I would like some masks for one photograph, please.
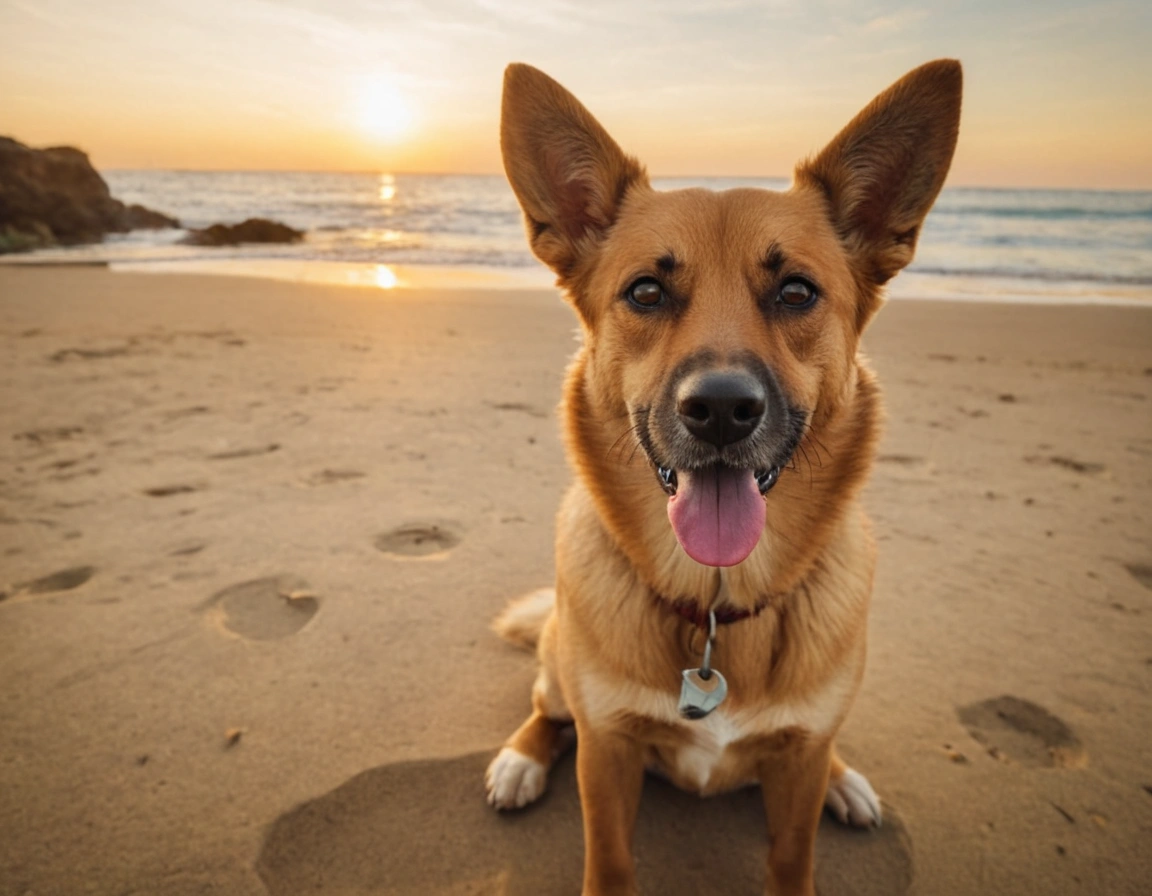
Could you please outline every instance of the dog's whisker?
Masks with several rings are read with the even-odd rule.
[[[630,433],[636,435],[635,426],[631,426],[627,428],[615,439],[606,452],[606,458],[611,459],[612,454]]]
[[[626,466],[630,466],[635,458],[637,452],[641,450],[642,445],[637,432],[637,439],[633,446],[633,448],[629,455],[628,459],[625,463]]]
[[[808,473],[810,488],[813,484],[813,470],[811,461],[802,441],[798,446],[799,453],[803,456],[808,468]]]
[[[815,433],[810,430],[806,434],[806,440],[810,442],[816,453],[818,463],[822,468],[823,464],[821,456],[821,452],[828,457],[828,461],[832,461],[832,457],[831,453]]]
[[[625,441],[628,435],[632,435],[634,439],[631,451],[627,460],[622,462],[626,466],[631,465],[637,450],[642,447],[642,441],[639,426],[639,422],[631,426],[626,430],[615,440],[607,453],[609,459],[615,451],[618,459],[622,459],[624,449],[627,443]]]

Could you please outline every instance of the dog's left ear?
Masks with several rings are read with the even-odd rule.
[[[882,285],[912,260],[921,224],[943,185],[955,148],[959,125],[963,71],[956,60],[937,60],[915,69],[878,96],[848,124],[823,151],[797,168],[796,183],[818,188],[828,199],[832,220],[859,273],[872,284]]]
[[[505,73],[501,126],[501,145],[506,174],[524,212],[530,245],[535,255],[563,277],[570,275],[581,256],[594,246],[614,222],[625,194],[631,186],[647,182],[643,167],[633,158],[626,155],[598,122],[574,96],[543,72],[524,64],[510,64]]]

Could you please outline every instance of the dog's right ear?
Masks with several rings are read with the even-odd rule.
[[[596,244],[615,220],[625,193],[634,185],[648,182],[643,168],[634,158],[627,156],[578,100],[554,80],[531,66],[514,62],[505,71],[501,128],[501,146],[506,174],[524,212],[530,245],[536,256],[564,278],[571,274],[579,258]]]

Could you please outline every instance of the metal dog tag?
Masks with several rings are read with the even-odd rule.
[[[682,685],[678,708],[680,714],[684,719],[697,720],[704,718],[719,706],[727,695],[727,683],[723,675],[714,669],[709,671],[706,680],[701,673],[702,669],[682,670]]]
[[[701,668],[682,670],[682,683],[678,710],[683,719],[698,720],[704,718],[719,706],[727,695],[728,686],[724,676],[711,667],[711,657],[716,634],[716,617],[714,609],[709,611],[709,627],[703,655]]]

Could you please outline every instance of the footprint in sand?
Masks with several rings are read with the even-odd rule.
[[[927,465],[926,459],[919,456],[900,454],[881,454],[876,457],[877,463],[890,464],[905,467],[923,467]]]
[[[42,577],[15,585],[10,592],[0,592],[0,600],[19,595],[36,595],[71,590],[79,587],[89,581],[96,572],[96,568],[92,566],[78,566],[58,571]]]
[[[1144,587],[1152,590],[1152,566],[1144,564],[1125,564],[1125,568],[1134,579]]]
[[[878,464],[890,469],[889,475],[896,479],[904,481],[920,481],[932,477],[935,471],[932,462],[925,457],[896,453],[878,455],[876,459]]]
[[[353,480],[365,477],[365,473],[357,470],[345,469],[324,469],[308,476],[302,480],[305,485],[312,486],[318,486]]]
[[[173,484],[171,485],[159,486],[143,490],[143,494],[153,497],[164,497],[195,492],[200,490],[201,487],[187,484]]]
[[[211,619],[231,633],[250,640],[277,640],[298,633],[313,617],[319,608],[319,599],[302,580],[287,574],[258,579],[230,586],[214,594],[204,607]]]
[[[210,454],[207,457],[212,460],[223,460],[244,458],[262,455],[272,453],[278,451],[281,446],[277,443],[271,443],[266,445],[242,448]]]
[[[985,747],[991,756],[1015,761],[1027,766],[1077,768],[1085,766],[1088,760],[1087,754],[1079,739],[1066,723],[1035,703],[1008,694],[958,708],[958,716],[973,738]]]
[[[462,533],[454,523],[431,523],[409,524],[378,536],[374,543],[376,548],[382,552],[406,557],[432,558],[445,555],[462,540]]]
[[[207,546],[205,542],[191,541],[180,545],[174,548],[168,552],[168,556],[189,556],[197,554],[204,550]]]
[[[1083,461],[1077,459],[1061,456],[1047,456],[1031,455],[1024,458],[1025,462],[1034,465],[1051,465],[1082,474],[1100,474],[1106,471],[1105,465],[1099,463]]]
[[[59,363],[71,360],[96,360],[126,356],[132,352],[134,346],[128,345],[120,345],[104,348],[78,348],[72,347],[59,350],[48,356],[48,360],[54,363]]]
[[[69,440],[83,433],[83,427],[77,426],[62,426],[28,431],[16,434],[14,439],[25,441],[39,445]]]
[[[169,421],[181,419],[187,417],[200,415],[208,413],[210,410],[209,406],[200,405],[163,412],[163,417]]]
[[[333,790],[286,812],[268,828],[255,868],[271,896],[296,896],[331,888],[334,880],[347,893],[379,892],[407,896],[560,896],[578,891],[582,873],[581,814],[571,754],[561,759],[550,774],[546,798],[525,811],[500,815],[487,806],[482,795],[483,773],[491,752],[450,759],[403,762],[363,771]],[[761,794],[757,787],[702,800],[651,777],[645,781],[633,845],[640,891],[668,896],[696,896],[715,893],[764,893],[765,886],[766,828]],[[875,832],[848,829],[825,817],[817,836],[816,879],[821,896],[903,896],[914,878],[911,841],[898,815],[886,806],[884,826]]]
[[[524,413],[537,418],[547,418],[548,414],[542,410],[526,403],[520,402],[485,402],[494,409],[505,411],[516,411]]]
[[[61,471],[70,469],[96,456],[94,452],[90,452],[80,457],[63,459],[51,462],[41,467],[42,470],[52,470]]]

